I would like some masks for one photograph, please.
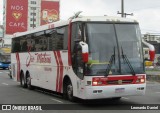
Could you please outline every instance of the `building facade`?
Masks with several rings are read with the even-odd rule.
[[[23,32],[29,30],[31,30],[39,26],[53,22],[59,20],[59,5],[60,0],[3,0],[3,20],[4,32],[3,36],[6,45],[11,45],[11,35],[17,32]]]

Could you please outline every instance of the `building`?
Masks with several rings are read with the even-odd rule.
[[[3,17],[4,35],[4,40],[7,46],[11,44],[11,41],[10,41],[12,34],[16,33],[17,32],[23,32],[25,31],[34,29],[36,27],[53,22],[59,20],[59,4],[60,0],[3,0],[3,12]]]

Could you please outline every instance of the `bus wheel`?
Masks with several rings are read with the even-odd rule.
[[[75,101],[75,97],[73,95],[73,87],[70,81],[67,83],[66,92],[67,94],[67,98],[71,101]]]
[[[27,86],[25,82],[24,75],[23,71],[20,76],[20,83],[21,87],[26,88]]]
[[[28,89],[32,90],[33,88],[33,86],[31,84],[31,78],[29,72],[26,77],[26,82]]]

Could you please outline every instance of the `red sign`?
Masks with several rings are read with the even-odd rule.
[[[42,0],[41,5],[41,25],[42,25],[54,22],[59,20],[59,1],[57,0],[55,1],[51,0],[53,1],[49,0]]]
[[[23,32],[27,30],[27,22],[28,18],[27,20],[28,14],[28,0],[7,0],[6,16],[6,34],[12,34],[16,32]]]

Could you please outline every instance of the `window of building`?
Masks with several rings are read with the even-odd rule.
[[[33,16],[36,16],[36,13],[32,13],[34,12],[30,13],[32,17]]]
[[[30,24],[30,27],[36,27],[36,25],[34,24]]]
[[[30,21],[34,21],[32,20],[36,21],[35,17],[34,19],[32,18],[30,18]]]
[[[31,4],[36,4],[36,1],[31,1]]]
[[[36,7],[31,7],[31,10],[36,10]]]

